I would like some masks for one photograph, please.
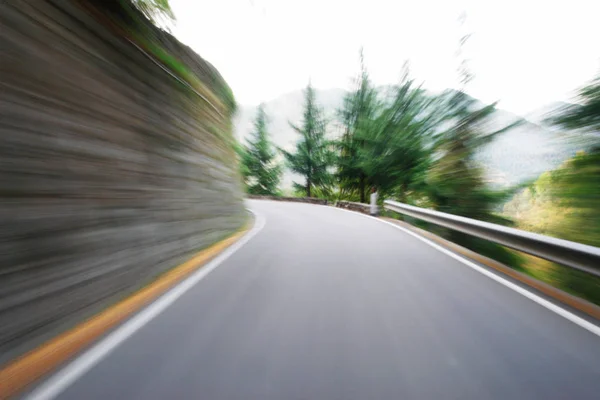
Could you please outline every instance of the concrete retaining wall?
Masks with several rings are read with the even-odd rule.
[[[337,201],[335,205],[337,207],[346,209],[359,212],[366,214],[370,214],[370,205],[361,203],[345,201]]]
[[[125,27],[118,1],[21,0],[0,2],[0,332],[0,363],[11,359],[132,292],[201,249],[237,230],[244,221],[243,196],[232,145],[231,122],[233,106],[229,88],[214,68],[176,40],[135,15]],[[193,76],[195,93],[164,70],[166,69],[141,50],[164,50]],[[130,42],[145,38],[137,47]]]
[[[325,199],[313,198],[303,197],[305,198],[289,197],[272,196],[260,195],[248,195],[248,198],[253,199],[260,199],[267,200],[282,201],[297,202],[314,204],[327,205],[328,201]]]

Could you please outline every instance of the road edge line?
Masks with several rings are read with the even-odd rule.
[[[457,254],[439,244],[435,243],[430,239],[424,237],[419,234],[397,224],[375,217],[358,212],[341,208],[331,207],[338,210],[347,212],[383,223],[402,231],[416,238],[482,274],[524,296],[547,309],[559,315],[573,323],[600,337],[600,327],[571,312],[508,280],[496,274]]]
[[[432,233],[399,220],[392,220],[388,222],[397,224],[425,237],[450,250],[459,253],[463,256],[476,261],[532,288],[588,316],[600,321],[600,307],[584,299],[571,294],[565,291],[512,268],[493,259],[482,255],[471,250]],[[388,220],[386,218],[381,219]]]
[[[469,260],[473,260],[488,267],[525,285],[529,288],[537,291],[600,322],[600,307],[582,298],[578,297],[558,288],[507,266],[497,261],[473,251],[425,230],[412,225],[404,221],[394,219],[387,217],[375,217],[359,211],[336,207],[333,205],[323,205],[325,206],[371,218],[398,226],[413,232],[434,242],[441,246],[465,257]],[[322,206],[321,204],[311,204]]]
[[[58,368],[72,359],[70,363],[26,397],[33,399],[50,399],[56,396],[126,339],[159,314],[258,233],[264,225],[264,218],[249,210],[255,215],[254,224],[249,221],[237,232],[199,252],[187,261],[164,273],[155,280],[126,298],[7,364],[0,369],[0,399],[10,398],[19,394],[29,386]],[[95,341],[115,327],[118,327],[106,337],[94,345]],[[138,312],[132,319],[126,320]]]

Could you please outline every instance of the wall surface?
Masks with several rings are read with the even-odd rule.
[[[252,199],[282,201],[294,202],[309,203],[314,204],[327,205],[329,202],[325,199],[316,198],[302,197],[284,197],[280,196],[258,195],[247,195],[248,198]]]
[[[5,0],[0,5],[0,364],[7,361],[127,295],[196,252],[238,229],[244,222],[243,196],[235,156],[231,146],[231,116],[233,109],[229,88],[214,68],[164,32],[154,29],[155,38],[132,45],[152,28],[146,25],[122,27],[107,8],[118,10],[119,1]],[[194,91],[173,77],[151,54],[163,54],[166,48],[175,64],[192,73]]]
[[[370,204],[366,204],[357,202],[343,201],[341,200],[336,202],[335,206],[339,208],[342,208],[362,213],[366,214],[370,214],[371,212],[371,208]]]

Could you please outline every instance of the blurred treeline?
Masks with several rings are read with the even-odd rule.
[[[281,151],[290,170],[304,178],[304,182],[295,184],[296,195],[326,198],[332,201],[343,200],[367,202],[372,191],[378,191],[380,204],[386,198],[393,198],[403,202],[493,223],[511,226],[596,246],[600,244],[600,140],[593,146],[585,145],[589,152],[580,154],[555,171],[549,172],[527,188],[515,187],[504,190],[494,190],[487,184],[483,170],[474,159],[477,150],[514,126],[492,129],[489,118],[495,110],[495,104],[480,106],[463,91],[473,77],[462,62],[459,75],[463,84],[461,90],[448,90],[438,96],[428,93],[411,77],[409,69],[405,64],[401,81],[390,90],[380,91],[372,84],[361,52],[361,70],[334,121],[325,121],[310,84],[306,87],[303,123],[293,127],[299,134],[296,152]],[[552,279],[530,268],[540,264],[521,254],[497,245],[456,232],[413,220],[409,221],[465,246],[600,304],[600,280],[556,266]],[[253,139],[244,147],[240,149],[247,186],[252,193],[278,194],[277,186],[282,166],[277,164],[276,150],[269,138],[267,125],[258,122],[267,118],[261,106]],[[550,119],[558,127],[572,131],[573,141],[590,131],[600,131],[600,85],[597,79],[579,93],[578,105],[569,106]],[[340,134],[333,141],[327,133],[327,124],[333,125]],[[512,199],[502,211],[502,206]]]
[[[510,224],[510,220],[493,211],[511,195],[512,191],[495,191],[487,187],[483,171],[474,159],[475,151],[512,126],[497,130],[487,129],[488,117],[495,111],[495,104],[479,107],[473,99],[461,90],[449,90],[439,95],[429,94],[411,77],[408,64],[404,66],[401,81],[390,89],[383,91],[376,88],[371,81],[361,52],[361,71],[354,80],[353,88],[345,98],[335,121],[325,121],[310,84],[306,89],[303,121],[300,126],[292,126],[299,134],[296,151],[291,153],[281,150],[290,169],[304,178],[304,182],[295,184],[296,195],[320,197],[334,201],[343,200],[367,202],[371,192],[376,190],[380,203],[386,198],[394,198],[413,204],[495,223]],[[264,110],[260,107],[253,137],[241,152],[242,166],[248,190],[253,193],[277,194],[276,184],[281,170],[280,165],[275,169],[275,149],[263,124]],[[438,233],[482,253],[494,256],[505,262],[515,262],[513,254],[500,247],[465,236],[456,232],[430,227]],[[335,125],[341,135],[332,140],[326,133],[328,124]],[[461,73],[465,85],[470,79],[467,73]]]

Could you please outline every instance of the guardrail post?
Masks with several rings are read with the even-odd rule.
[[[370,215],[375,216],[379,215],[378,214],[377,199],[377,192],[373,188],[370,198]]]

